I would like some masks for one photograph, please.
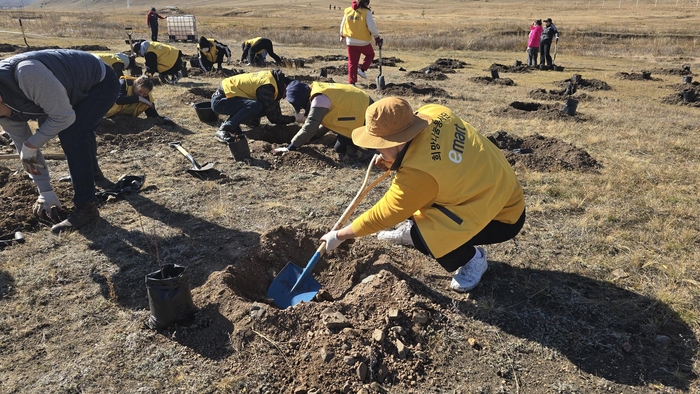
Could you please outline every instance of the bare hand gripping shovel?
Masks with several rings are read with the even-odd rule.
[[[188,151],[183,148],[180,141],[175,142],[170,142],[169,145],[170,147],[175,148],[191,162],[193,167],[187,170],[197,172],[207,171],[213,168],[214,163],[206,163],[202,166],[199,165]]]
[[[277,306],[284,309],[302,302],[306,302],[311,301],[321,288],[320,283],[314,279],[311,273],[325,251],[326,243],[327,242],[323,241],[310,260],[305,268],[301,268],[290,262],[288,262],[275,278],[268,289],[267,298],[272,299]],[[368,186],[367,185],[372,167],[376,158],[376,154],[369,164],[363,183],[357,194],[338,221],[331,230],[337,230],[344,225],[347,220],[352,214],[359,203],[367,194],[370,190],[389,175],[391,171],[387,171]]]

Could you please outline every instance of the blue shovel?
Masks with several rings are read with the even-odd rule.
[[[325,251],[327,242],[323,241],[310,260],[304,269],[290,262],[288,262],[271,283],[267,293],[267,298],[272,299],[277,306],[283,309],[293,306],[301,302],[307,302],[311,301],[321,288],[320,283],[314,279],[311,273]],[[391,171],[387,171],[368,186],[367,184],[372,167],[379,155],[375,155],[367,169],[365,177],[361,187],[357,194],[333,228],[335,230],[341,228],[353,212],[359,203],[367,194],[370,190],[389,175]]]

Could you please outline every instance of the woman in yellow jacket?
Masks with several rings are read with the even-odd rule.
[[[377,46],[380,45],[381,39],[377,28],[373,20],[371,9],[369,7],[370,0],[353,0],[352,5],[344,10],[344,15],[340,27],[340,42],[344,41],[347,46],[348,62],[348,83],[354,85],[357,81],[357,75],[366,78],[366,72],[370,67],[374,58],[374,51],[372,45],[373,38]],[[361,65],[359,63],[360,55],[364,55],[364,59]]]
[[[182,76],[182,52],[175,47],[157,42],[141,41],[143,42],[134,43],[132,49],[133,53],[137,56],[143,56],[145,60],[146,73],[152,75],[158,72],[160,78],[163,83],[168,83],[175,84]]]
[[[402,99],[391,97],[374,102],[368,109],[365,118],[366,126],[355,129],[352,134],[353,142],[358,146],[378,150],[381,156],[376,164],[396,171],[391,187],[380,201],[346,227],[323,235],[327,251],[333,250],[344,240],[379,232],[379,238],[395,243],[414,246],[423,253],[432,257],[449,272],[456,271],[450,286],[454,291],[465,292],[475,287],[488,267],[485,250],[477,245],[500,243],[513,238],[520,232],[525,220],[525,206],[522,188],[511,166],[497,147],[446,107],[432,104],[421,107],[415,114],[408,103]],[[378,232],[392,227],[401,223],[396,230]]]
[[[160,122],[167,125],[175,125],[171,119],[159,115],[155,107],[152,91],[154,86],[152,81],[145,75],[138,78],[124,76],[119,79],[120,89],[119,96],[115,103],[105,116],[106,118],[110,118],[114,116],[125,116],[136,117],[145,112],[146,116],[150,118],[155,118]]]

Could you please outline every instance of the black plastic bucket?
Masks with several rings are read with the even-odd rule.
[[[162,266],[160,270],[154,272],[146,275],[146,284],[151,315],[147,323],[148,326],[153,329],[163,329],[173,324],[188,322],[193,318],[196,308],[193,302],[188,281],[188,277],[185,267],[173,264],[167,264]]]
[[[209,122],[215,122],[219,120],[218,114],[217,114],[212,110],[210,101],[195,103],[193,106],[200,120],[201,121],[206,123]]]
[[[518,60],[515,60],[514,65],[514,67],[520,67],[518,66],[522,65],[522,61]]]
[[[685,103],[689,103],[694,102],[696,97],[695,92],[694,90],[684,90],[683,93],[683,100]]]
[[[497,79],[499,78],[499,74],[498,70],[494,69],[492,69],[491,72],[491,76],[493,79]]]
[[[244,135],[232,135],[228,143],[228,146],[233,156],[236,161],[243,161],[246,159],[250,158],[250,151],[247,139]]]
[[[325,78],[326,76],[327,78],[327,71],[325,67],[321,67],[319,73],[319,77]]]
[[[563,108],[562,107],[562,112],[567,115],[571,116],[575,116],[576,110],[578,104],[578,100],[573,99],[569,98],[570,99],[567,99]]]
[[[650,71],[642,70],[641,73],[642,78],[648,80],[652,79],[651,78],[651,73]]]
[[[683,78],[683,82],[686,83],[692,83],[692,76],[684,76]]]

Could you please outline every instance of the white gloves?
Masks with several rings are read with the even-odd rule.
[[[20,158],[25,171],[33,175],[40,175],[39,168],[44,169],[47,167],[38,161],[38,148],[30,148],[25,142],[22,146],[20,154]]]
[[[340,240],[337,235],[339,231],[331,231],[320,238],[324,241],[326,242],[326,247],[325,249],[327,253],[335,249],[341,244],[345,241],[344,240]]]
[[[298,113],[295,113],[295,122],[298,123],[304,123],[306,119],[306,116],[300,112],[296,112]]]
[[[272,151],[272,154],[277,156],[278,155],[282,155],[290,150],[286,147],[279,147],[281,148],[277,148]]]
[[[50,191],[42,192],[33,206],[32,210],[35,216],[39,218],[53,221],[55,224],[61,221],[59,214],[62,207],[59,199],[53,190]]]
[[[227,57],[227,61],[226,63],[227,65],[231,65],[232,61],[231,63],[231,57]]]
[[[147,105],[152,108],[153,108],[153,103],[150,102],[147,98],[140,96],[139,97],[139,102],[140,102]]]

